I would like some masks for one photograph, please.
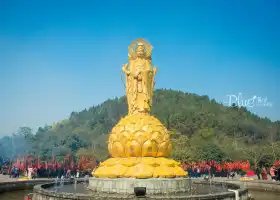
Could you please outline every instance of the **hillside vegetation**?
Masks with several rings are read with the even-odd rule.
[[[266,118],[261,118],[253,114],[243,107],[239,108],[235,105],[228,107],[218,103],[214,100],[210,100],[207,96],[200,96],[193,94],[170,90],[156,90],[154,95],[152,112],[171,132],[173,145],[174,147],[172,156],[180,160],[190,161],[203,160],[217,160],[215,161],[248,159],[254,163],[260,163],[264,162],[268,163],[280,158],[280,121],[273,122]],[[104,103],[79,112],[72,112],[69,118],[51,126],[40,127],[37,132],[33,135],[30,128],[26,127],[22,127],[17,134],[17,137],[25,137],[26,148],[18,150],[19,153],[39,155],[43,158],[50,157],[54,155],[63,157],[68,152],[77,156],[88,154],[94,154],[100,159],[104,159],[108,156],[106,140],[111,129],[119,120],[119,119],[127,114],[127,106],[125,97],[121,97],[105,101]],[[0,142],[0,148],[5,147],[5,151],[0,149],[0,154],[8,154],[12,152],[16,154],[15,150],[11,151],[7,149],[12,147],[8,145],[7,141],[11,143],[11,139],[5,137]]]

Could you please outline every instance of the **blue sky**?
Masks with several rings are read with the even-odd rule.
[[[78,111],[100,103],[109,98],[124,95],[125,90],[120,78],[121,65],[127,61],[127,47],[132,40],[142,37],[150,41],[154,47],[153,56],[154,65],[158,66],[157,83],[155,88],[170,88],[203,95],[208,95],[218,101],[225,101],[226,95],[242,93],[245,100],[255,95],[265,98],[272,103],[272,107],[253,107],[252,111],[262,116],[266,116],[274,120],[280,119],[280,91],[279,87],[280,67],[280,4],[278,0],[214,1],[175,1],[145,1],[98,1],[70,0],[66,1],[50,0],[46,1],[30,0],[1,0],[0,8],[0,135],[9,135],[19,127],[25,125],[36,129],[40,126],[67,118],[72,111]]]

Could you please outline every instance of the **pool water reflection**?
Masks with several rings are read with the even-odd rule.
[[[26,199],[28,194],[33,192],[31,191],[33,190],[18,190],[20,191],[6,192],[2,194],[0,194],[0,200],[24,200]]]

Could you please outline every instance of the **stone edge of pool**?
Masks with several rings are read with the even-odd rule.
[[[231,183],[239,185],[240,187],[244,187],[250,189],[248,190],[253,190],[264,191],[280,193],[280,182],[263,180],[253,180],[241,181],[237,180],[219,179],[221,180],[216,180],[214,181],[226,183]]]
[[[250,180],[246,181],[232,180],[220,179],[222,180],[215,180],[215,182],[231,183],[236,184],[240,186],[243,185],[250,190],[255,190],[264,191],[275,192],[280,193],[280,182],[264,181],[260,180]],[[9,192],[19,190],[32,189],[35,185],[39,185],[34,188],[37,188],[41,185],[47,184],[51,184],[55,180],[40,180],[36,179],[38,180],[17,181],[10,181],[0,182],[0,193],[7,192]],[[240,193],[244,192],[245,193],[246,193],[247,189],[240,189]],[[80,200],[81,198],[84,195],[80,195]],[[73,193],[72,195],[71,193],[71,197],[74,197]],[[39,189],[41,193],[42,192],[44,191]],[[223,193],[219,194],[222,195],[226,195]],[[192,196],[196,198],[198,197],[196,196]],[[118,199],[122,199],[119,196]],[[38,191],[38,189],[37,190],[35,189],[34,191]],[[204,195],[199,195],[200,197]],[[48,192],[50,191],[45,190]]]
[[[48,190],[46,189],[54,186],[54,183],[48,183],[46,184],[37,185],[34,187],[33,198],[35,200],[45,200],[49,199],[56,200],[61,200],[65,199],[70,200],[68,199],[78,200],[109,199],[107,200],[122,199],[135,199],[135,197],[131,195],[110,194],[108,193],[95,193],[94,195],[90,194],[85,194],[60,192],[56,192]],[[201,200],[206,199],[208,200],[213,199],[235,200],[235,194],[232,192],[221,192],[223,193],[209,194],[205,195],[179,196],[175,194],[161,195],[153,195],[149,196],[147,195],[145,199],[181,199],[181,200],[186,199],[194,199],[192,200],[199,199]],[[243,188],[239,188],[240,186],[236,184],[230,183],[224,183],[227,184],[227,185],[237,189],[239,192],[240,200],[247,200],[248,198],[248,189]],[[194,180],[195,183],[202,183],[206,184],[206,181]],[[212,182],[213,185],[218,184],[222,184],[219,182]],[[71,182],[68,182],[64,184],[71,184]]]
[[[35,180],[23,180],[17,181],[11,180],[13,181],[8,181],[0,182],[0,194],[5,192],[9,192],[13,191],[20,190],[32,189],[35,185],[47,183],[54,182],[54,180],[42,180],[39,179]]]

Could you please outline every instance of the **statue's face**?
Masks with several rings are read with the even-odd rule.
[[[145,49],[144,45],[138,45],[136,49],[136,53],[138,57],[143,57],[145,54]]]

